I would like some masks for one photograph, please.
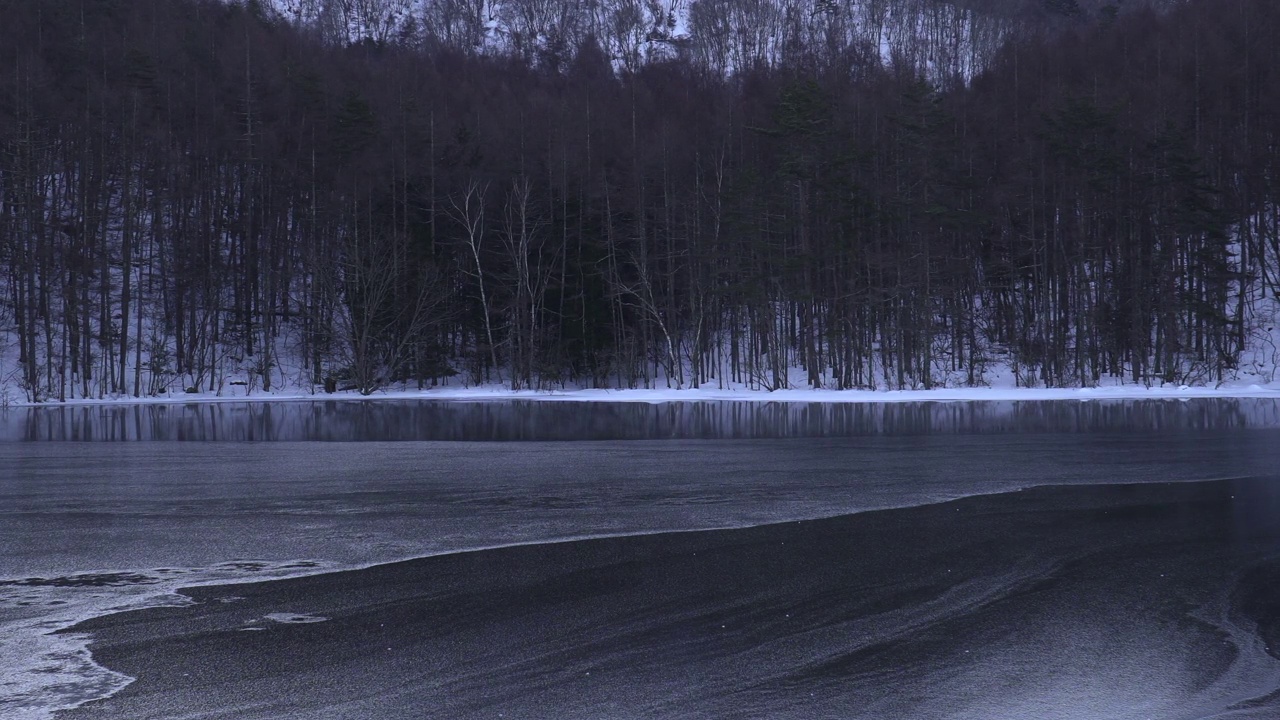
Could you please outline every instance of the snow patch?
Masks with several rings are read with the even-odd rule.
[[[50,720],[58,710],[70,709],[117,694],[136,679],[98,665],[90,655],[90,634],[63,632],[80,622],[114,613],[158,607],[180,607],[194,603],[189,597],[176,593],[178,587],[217,585],[263,579],[279,579],[332,571],[333,566],[309,560],[280,563],[260,563],[258,569],[234,568],[227,565],[204,569],[192,568],[103,573],[83,573],[57,578],[0,578],[0,694],[0,718],[7,720]],[[280,612],[276,622],[319,622],[328,618]],[[127,578],[146,577],[146,582],[95,582],[99,578]]]
[[[17,402],[15,406],[178,404],[228,402],[428,400],[462,401],[534,400],[538,401],[652,403],[689,402],[838,403],[975,402],[1007,401],[1190,399],[1199,398],[1280,398],[1280,382],[1250,382],[1210,387],[1194,387],[1184,384],[1152,386],[1117,384],[1085,388],[1031,388],[1007,386],[942,388],[923,390],[865,390],[787,389],[768,391],[739,386],[721,388],[712,383],[697,388],[677,389],[611,389],[589,388],[554,390],[513,390],[497,385],[447,387],[427,390],[403,389],[385,389],[366,396],[354,392],[321,394],[295,388],[269,392],[241,393],[203,393],[141,398],[128,397],[68,400],[64,402],[31,403]]]
[[[284,624],[311,624],[329,621],[329,618],[321,616],[296,613],[278,612],[265,615],[264,619],[274,622]]]

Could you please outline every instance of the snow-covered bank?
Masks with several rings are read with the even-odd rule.
[[[433,400],[448,401],[489,401],[512,400],[539,401],[655,403],[716,401],[741,402],[834,403],[862,403],[1105,400],[1174,400],[1200,398],[1280,398],[1280,383],[1227,385],[1215,387],[1118,385],[1084,388],[971,387],[881,391],[863,390],[791,389],[769,391],[742,388],[624,389],[513,390],[500,386],[449,387],[423,390],[409,389],[386,389],[366,396],[355,392],[317,393],[299,389],[245,393],[237,386],[221,393],[176,393],[155,397],[123,397],[36,403],[12,401],[12,407],[124,404],[173,404],[227,402]]]

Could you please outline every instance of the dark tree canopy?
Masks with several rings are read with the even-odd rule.
[[[622,0],[585,5],[555,0],[300,2],[294,7],[173,0],[0,0],[0,364],[31,399],[153,394],[171,389],[217,390],[235,379],[265,390],[284,385],[373,389],[393,383],[429,386],[450,378],[523,387],[729,383],[891,388],[986,383],[995,368],[1010,368],[1022,385],[1093,385],[1112,375],[1136,382],[1217,382],[1254,363],[1275,367],[1272,308],[1280,276],[1280,5],[1270,0],[1205,0],[1182,2],[855,0],[785,4],[747,0],[698,0],[687,7]]]

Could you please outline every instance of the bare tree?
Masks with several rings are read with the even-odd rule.
[[[539,232],[543,224],[534,214],[532,206],[532,183],[528,177],[522,175],[513,181],[508,193],[501,236],[513,273],[514,296],[512,302],[511,345],[511,383],[513,389],[519,389],[520,383],[531,387],[534,382],[534,367],[538,352],[541,318],[545,305],[547,288],[554,268],[553,258],[548,257],[546,245]]]
[[[481,305],[481,310],[488,349],[490,365],[501,383],[501,372],[498,364],[492,323],[490,302],[485,283],[485,275],[482,251],[486,234],[485,221],[485,199],[488,189],[488,184],[472,179],[468,183],[460,196],[450,196],[450,214],[463,230],[463,239],[475,269],[463,271],[477,281]]]
[[[369,395],[402,375],[404,369],[413,358],[412,348],[440,318],[438,314],[446,298],[440,278],[431,267],[406,267],[398,260],[397,239],[388,235],[376,234],[371,236],[353,237],[347,244],[336,274],[341,301],[334,319],[340,339],[340,360],[347,370],[352,387],[363,395]]]
[[[487,0],[426,0],[423,13],[423,25],[429,40],[436,45],[470,54],[482,51],[489,36],[490,11]]]

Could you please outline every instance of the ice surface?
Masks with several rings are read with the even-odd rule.
[[[298,576],[478,548],[697,529],[727,528],[917,505],[1038,485],[1170,481],[1275,474],[1280,452],[1271,432],[1198,431],[1179,426],[1133,436],[1076,432],[1035,435],[985,434],[800,439],[565,443],[0,443],[0,638],[0,717],[30,720],[122,688],[130,679],[92,665],[83,637],[51,633],[74,623],[119,610],[185,602],[176,588]],[[307,607],[271,607],[292,617],[315,614]],[[246,619],[248,630],[273,620],[260,613]],[[217,600],[236,604],[235,591]]]
[[[207,568],[163,568],[146,571],[78,573],[65,576],[8,578],[0,581],[0,673],[0,718],[7,720],[48,720],[57,709],[70,708],[117,693],[134,679],[107,669],[92,661],[87,634],[58,632],[79,622],[110,613],[154,607],[189,605],[190,599],[175,592],[177,588],[258,579],[281,578],[331,570],[329,566],[311,561],[299,562],[276,562],[226,563]],[[302,615],[282,614],[267,618],[280,622],[317,622],[322,619]]]

